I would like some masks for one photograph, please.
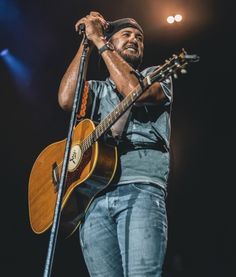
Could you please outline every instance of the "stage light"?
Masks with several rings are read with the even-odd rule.
[[[169,24],[173,24],[175,20],[174,16],[169,16],[167,17],[167,21]]]
[[[4,63],[6,67],[6,68],[11,75],[16,84],[21,88],[24,89],[29,85],[31,78],[31,73],[29,69],[19,58],[12,54],[10,50],[9,49],[5,49],[0,52],[0,57],[1,59]]]
[[[177,23],[181,21],[182,21],[182,15],[180,14],[175,14],[177,15],[172,15],[167,17],[167,21],[169,24],[173,24],[174,22],[178,22]]]
[[[7,49],[2,50],[0,53],[1,58],[2,57],[8,54],[9,52],[9,50]]]
[[[182,21],[182,15],[180,14],[176,14],[174,17],[175,21],[178,22]]]

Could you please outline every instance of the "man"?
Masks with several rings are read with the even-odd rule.
[[[119,165],[113,181],[106,190],[93,200],[80,227],[80,238],[81,246],[87,267],[90,275],[98,277],[119,277],[123,276],[136,277],[161,276],[167,244],[167,219],[165,202],[170,161],[169,149],[170,133],[170,117],[172,98],[172,87],[171,78],[160,83],[155,81],[111,128],[111,133],[118,145],[119,159]],[[109,25],[102,15],[97,12],[92,12],[77,22],[75,27],[78,32],[80,24],[85,24],[85,33],[91,45],[89,53],[95,48],[102,57],[110,76],[104,81],[89,80],[88,84],[89,88],[89,103],[88,112],[94,121],[100,121],[115,108],[117,104],[141,83],[141,79],[158,67],[151,67],[139,72],[143,56],[144,46],[144,36],[142,28],[134,19],[126,18],[114,21]],[[82,48],[82,43],[80,48],[69,66],[61,81],[58,96],[60,106],[65,110],[71,110],[73,103]]]

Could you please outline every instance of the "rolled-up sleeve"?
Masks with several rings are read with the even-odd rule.
[[[167,99],[167,101],[165,101],[165,105],[171,104],[173,100],[173,88],[172,79],[173,78],[169,77],[163,81],[160,82],[162,88],[165,95],[166,95]]]

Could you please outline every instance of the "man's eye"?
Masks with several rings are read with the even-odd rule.
[[[143,37],[142,36],[138,36],[136,37],[139,41],[143,41]]]

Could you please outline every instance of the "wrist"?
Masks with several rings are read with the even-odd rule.
[[[103,43],[104,44],[100,47],[98,47],[98,52],[101,56],[102,54],[102,53],[108,50],[110,51],[114,51],[114,49],[115,51],[114,46],[111,42],[104,40]]]
[[[96,47],[97,47],[97,49],[101,48],[107,41],[105,37],[101,36],[99,38],[98,36],[94,42],[93,42]]]

